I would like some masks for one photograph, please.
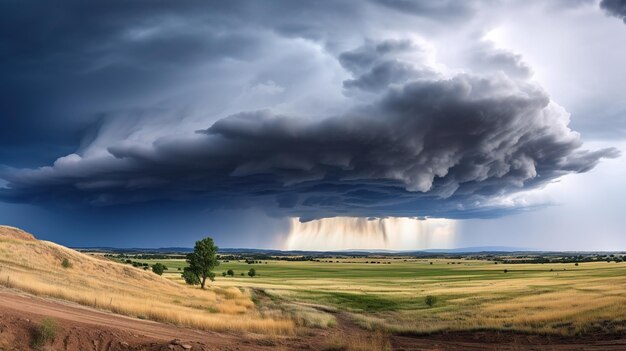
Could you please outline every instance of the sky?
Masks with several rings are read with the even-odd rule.
[[[133,2],[125,1],[89,2],[74,0],[58,4],[30,1],[2,1],[0,11],[0,223],[28,229],[38,237],[70,246],[158,247],[189,246],[204,236],[212,236],[219,246],[315,250],[362,249],[412,250],[488,246],[501,246],[547,250],[626,250],[626,217],[619,212],[626,207],[626,67],[626,0],[480,1],[415,1],[405,0],[323,1]]]

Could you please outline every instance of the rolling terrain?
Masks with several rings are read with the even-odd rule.
[[[240,350],[316,350],[321,351],[422,350],[621,350],[625,348],[625,266],[621,263],[586,263],[576,267],[570,264],[528,265],[497,265],[486,261],[393,258],[379,257],[374,263],[369,259],[339,258],[322,262],[258,261],[250,265],[242,260],[224,260],[218,268],[216,280],[205,290],[183,284],[179,275],[186,261],[178,259],[136,260],[148,263],[162,262],[169,268],[162,277],[142,268],[117,262],[98,254],[84,254],[50,242],[42,241],[19,229],[0,226],[0,350]],[[56,324],[55,336],[42,346],[35,343],[42,327],[51,320]],[[429,295],[437,298],[432,306],[427,305],[424,298]],[[257,276],[251,278],[244,273],[256,268]],[[233,276],[221,276],[227,270],[233,270]]]

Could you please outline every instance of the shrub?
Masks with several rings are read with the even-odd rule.
[[[232,277],[233,275],[234,277],[234,271],[231,269],[230,268],[227,272],[227,275]]]
[[[226,272],[222,272],[222,276],[225,277],[227,276],[227,273]]]
[[[245,276],[244,275],[243,271],[242,273],[240,273],[241,276]]]
[[[437,302],[437,298],[436,297],[432,295],[427,295],[424,300],[425,304],[429,307],[433,307],[436,303]]]
[[[46,318],[42,320],[41,324],[36,332],[35,338],[33,342],[33,346],[40,347],[47,344],[52,342],[56,337],[58,329],[58,324],[55,319],[50,318]]]
[[[166,267],[166,266],[160,263],[155,263],[157,264],[152,265],[152,271],[157,274],[160,275],[162,275],[167,268]]]
[[[508,273],[508,269],[504,269],[503,273],[504,271],[504,273]]]
[[[576,263],[575,262],[575,266],[578,266],[580,264]]]
[[[251,268],[248,273],[248,276],[252,277],[256,276],[256,270],[253,268]]]
[[[62,262],[61,264],[63,268],[70,268],[72,267],[72,263],[66,258],[63,258]]]

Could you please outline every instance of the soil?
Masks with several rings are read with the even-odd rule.
[[[0,289],[0,350],[36,350],[33,345],[43,318],[52,318],[59,324],[55,339],[37,349],[42,350],[94,351],[139,350],[160,350],[169,351],[202,350],[244,351],[253,350],[329,350],[329,340],[340,340],[347,337],[368,339],[372,332],[359,328],[343,313],[336,313],[337,327],[328,329],[301,328],[295,336],[270,337],[247,333],[222,333],[201,331],[117,315],[58,300],[36,297],[11,289]],[[394,350],[553,350],[557,351],[572,350],[626,350],[626,335],[589,335],[582,337],[571,338],[485,331],[445,333],[417,337],[405,336],[389,336]]]

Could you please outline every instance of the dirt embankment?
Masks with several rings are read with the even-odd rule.
[[[61,301],[34,297],[14,290],[0,289],[0,351],[31,350],[43,318],[53,318],[59,325],[54,341],[38,349],[43,350],[95,351],[140,350],[152,351],[201,350],[246,351],[257,350],[351,350],[341,344],[341,340],[365,340],[373,334],[358,327],[343,313],[336,314],[338,326],[328,329],[304,329],[295,336],[279,337],[264,337],[252,334],[206,332],[112,314]],[[626,350],[626,336],[588,336],[576,338],[565,338],[493,332],[461,332],[418,337],[390,336],[388,344],[395,350],[553,350],[557,351],[574,350]]]

